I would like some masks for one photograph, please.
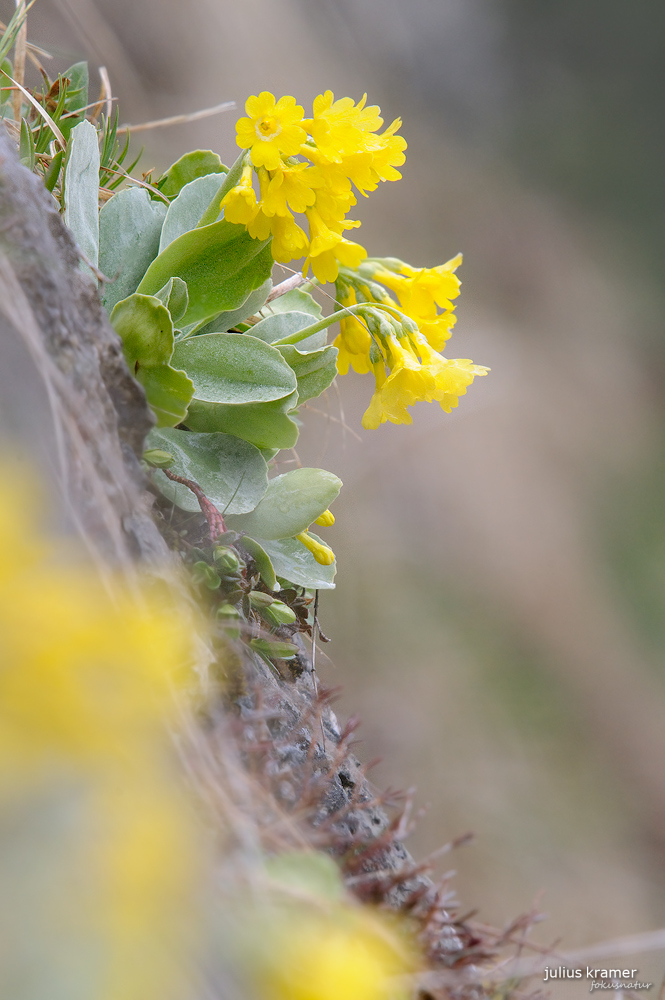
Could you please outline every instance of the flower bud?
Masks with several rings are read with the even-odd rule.
[[[260,610],[261,615],[267,623],[274,627],[278,627],[282,625],[293,624],[296,620],[296,615],[294,611],[281,601],[275,600],[271,605]]]
[[[293,643],[278,641],[272,641],[256,638],[251,640],[249,644],[251,648],[261,655],[270,658],[289,659],[293,659],[299,651],[299,647]]]
[[[325,526],[325,527],[333,525],[335,522],[335,518],[331,511],[327,509],[316,519],[314,523],[320,526]]]
[[[149,449],[143,452],[142,458],[149,466],[157,468],[167,468],[174,463],[174,456],[169,452],[159,449]]]
[[[312,554],[317,562],[322,565],[331,565],[335,559],[334,551],[311,535],[308,531],[304,531],[295,536]]]
[[[201,584],[211,590],[215,590],[219,588],[221,584],[221,579],[213,567],[201,560],[194,563],[192,570],[192,577],[195,583]]]
[[[236,552],[228,546],[220,545],[216,545],[213,550],[213,555],[216,563],[223,575],[237,573],[240,567],[240,561]]]
[[[261,610],[272,605],[275,599],[269,594],[259,591],[252,591],[249,595],[249,602],[251,607],[255,609]]]

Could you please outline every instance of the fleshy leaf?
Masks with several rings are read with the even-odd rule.
[[[183,319],[183,325],[208,321],[223,311],[236,309],[245,302],[251,292],[261,286],[271,274],[273,261],[268,241],[252,240],[244,226],[232,224],[223,219],[217,222],[184,233],[168,245],[151,264],[138,287],[138,291],[145,294],[155,294],[173,275],[182,278],[187,284],[189,296],[189,308]]]
[[[195,433],[169,428],[151,430],[147,440],[148,448],[166,450],[175,458],[170,470],[197,483],[220,512],[242,513],[250,511],[259,503],[267,488],[267,466],[258,449],[242,439],[221,433]],[[163,495],[185,510],[198,512],[200,508],[195,495],[186,487],[170,480],[161,471],[155,471],[153,478]]]
[[[193,391],[193,384],[183,371],[175,370],[169,363],[173,352],[174,340],[173,325],[169,311],[158,298],[135,293],[116,305],[111,315],[111,322],[122,340],[126,360],[131,372],[144,387],[148,401],[156,414],[158,426],[172,426],[184,420]]]
[[[299,432],[298,425],[287,413],[298,403],[297,392],[282,399],[269,402],[230,405],[207,403],[192,399],[187,416],[187,426],[198,431],[221,431],[243,438],[262,450],[269,449],[273,451],[292,447],[296,444]]]
[[[169,279],[169,281],[156,295],[168,310],[174,323],[178,321],[184,314],[187,308],[188,302],[188,295],[186,283],[179,278],[176,277]]]
[[[168,209],[161,234],[159,249],[160,253],[175,239],[196,227],[198,222],[220,185],[220,176],[217,172],[196,178],[183,187]]]
[[[315,351],[304,352],[292,345],[282,345],[278,349],[295,373],[297,378],[299,404],[309,399],[317,397],[331,385],[337,374],[336,362],[338,351],[334,346],[328,346]]]
[[[135,186],[115,193],[99,212],[99,269],[113,281],[103,285],[102,294],[105,307],[110,312],[117,303],[135,292],[145,272],[158,253],[160,235],[166,212],[166,205],[159,201],[152,201],[147,190]],[[160,288],[167,283],[168,279],[161,283]]]
[[[72,129],[68,144],[64,180],[65,184],[64,197],[64,221],[73,234],[79,247],[93,265],[97,266],[99,253],[99,211],[98,206],[100,157],[98,143],[97,130],[91,122],[82,121]],[[83,271],[90,274],[90,270],[82,261],[80,265]]]
[[[195,179],[209,174],[226,172],[228,168],[222,163],[218,155],[210,150],[195,150],[184,155],[170,167],[166,171],[158,181],[156,186],[168,199],[173,199],[179,194],[183,187]]]
[[[221,333],[197,336],[177,344],[173,356],[173,362],[186,371],[194,383],[196,401],[224,404],[239,404],[271,401],[290,396],[296,388],[296,376],[278,350],[253,337],[241,334]]]
[[[254,539],[247,536],[242,536],[238,544],[252,557],[255,562],[261,578],[263,582],[270,590],[274,590],[276,586],[276,575],[270,559],[264,548]]]
[[[307,313],[317,319],[322,319],[322,308],[312,295],[301,288],[296,288],[272,300],[261,313],[264,318],[277,313],[294,311]]]
[[[314,318],[311,314],[295,311],[281,312],[267,317],[252,327],[251,335],[270,343],[283,339],[317,322],[318,318]],[[327,334],[326,330],[320,330],[298,344],[300,350],[315,350],[322,347],[326,344]]]
[[[272,279],[268,278],[261,286],[252,292],[241,306],[234,310],[223,312],[217,316],[207,324],[196,331],[197,335],[216,332],[226,332],[256,313],[266,301],[273,287]]]
[[[261,545],[269,556],[278,577],[285,579],[294,584],[309,589],[333,589],[335,585],[333,581],[336,571],[336,562],[326,566],[317,563],[310,551],[295,538],[287,538],[279,540],[270,540],[258,539]],[[319,541],[323,541],[312,532],[309,533]]]
[[[238,531],[243,531],[260,540],[290,538],[307,529],[330,505],[338,495],[343,482],[333,474],[323,469],[299,468],[270,480],[265,496],[251,513],[235,516],[229,519],[229,525]]]

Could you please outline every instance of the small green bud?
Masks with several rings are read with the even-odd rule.
[[[240,567],[240,561],[236,553],[232,548],[222,545],[216,545],[213,550],[214,559],[223,574],[230,574],[237,573]]]
[[[289,659],[293,659],[299,651],[299,647],[293,643],[278,641],[270,641],[263,639],[256,638],[251,640],[249,644],[252,649],[263,656],[270,658]]]
[[[227,603],[219,606],[216,611],[216,616],[218,619],[229,620],[236,620],[240,618],[240,612],[232,605]]]
[[[288,624],[293,624],[296,620],[296,615],[294,611],[281,601],[276,600],[268,607],[263,608],[260,612],[263,618],[270,624],[275,627]]]
[[[252,591],[249,595],[249,602],[251,607],[255,609],[261,610],[272,605],[275,600],[271,595],[260,591]]]
[[[194,563],[192,570],[192,576],[195,583],[201,584],[211,590],[215,590],[219,588],[221,584],[221,579],[212,566],[206,562],[201,560]]]
[[[143,460],[150,466],[157,468],[168,468],[175,460],[173,455],[166,451],[159,449],[149,449],[143,452]]]

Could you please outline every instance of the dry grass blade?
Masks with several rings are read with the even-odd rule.
[[[117,130],[117,135],[128,131],[131,133],[157,128],[164,127],[192,122],[204,118],[229,110],[233,110],[236,106],[235,102],[229,101],[215,106],[190,113],[178,115],[142,123],[138,125],[126,125],[120,126]]]
[[[24,17],[15,40],[14,74],[15,73],[17,86],[22,89],[24,79],[26,54],[27,36],[27,21],[25,16]],[[20,121],[21,103],[20,93],[15,92],[13,96],[13,104],[14,116],[17,122]],[[17,0],[16,7],[17,11],[21,11],[25,14],[25,5],[24,0]]]

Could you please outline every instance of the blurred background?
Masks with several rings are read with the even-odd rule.
[[[415,407],[413,426],[363,431],[359,423],[372,391],[371,379],[349,374],[326,399],[327,413],[309,410],[297,454],[302,462],[334,470],[346,483],[335,509],[337,525],[326,533],[339,558],[338,589],[322,597],[322,626],[333,639],[319,663],[325,685],[343,685],[339,714],[362,716],[360,757],[384,759],[372,773],[378,786],[418,787],[416,803],[428,809],[408,846],[420,857],[468,829],[478,834],[473,844],[444,858],[465,909],[478,908],[483,919],[502,925],[534,904],[548,916],[536,937],[573,947],[665,925],[665,347],[662,263],[665,246],[664,140],[661,107],[665,90],[665,6],[604,0],[410,0],[242,0],[38,0],[29,16],[29,37],[53,53],[52,75],[80,57],[107,67],[124,123],[134,123],[234,100],[240,110],[250,93],[292,94],[306,107],[324,89],[379,104],[387,122],[402,115],[409,148],[402,182],[383,186],[355,209],[364,226],[357,237],[372,255],[396,255],[418,266],[434,266],[464,251],[458,324],[447,354],[492,367],[492,374],[473,385],[452,416],[427,403]],[[229,163],[235,158],[235,112],[169,129],[144,132],[142,168],[160,170],[192,147],[213,148]],[[661,980],[664,954],[634,960],[642,976]],[[4,21],[14,5],[3,0]]]

